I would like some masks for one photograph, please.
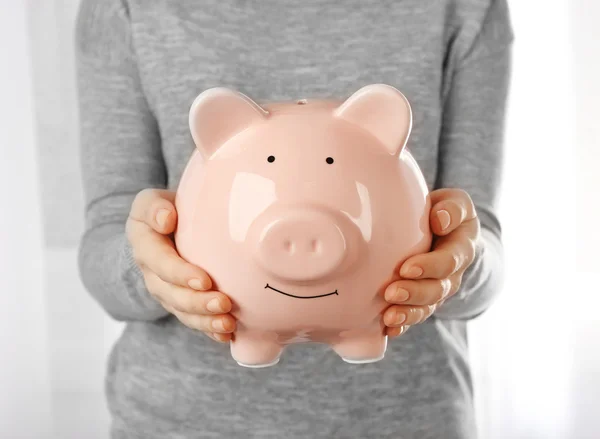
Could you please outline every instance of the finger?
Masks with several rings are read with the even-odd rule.
[[[443,236],[453,231],[465,221],[476,218],[476,211],[471,198],[468,193],[460,189],[449,189],[442,189],[431,192],[430,197],[432,204],[432,208],[430,214],[430,223],[433,233],[439,236]]]
[[[180,288],[179,293],[176,293],[169,298],[171,304],[177,311],[184,312],[191,314],[210,315],[222,314],[230,312],[232,307],[231,302],[228,297],[221,293],[216,291],[198,292],[180,287],[173,286],[173,288]]]
[[[171,284],[164,281],[154,273],[146,269],[143,271],[147,287],[150,292],[162,302],[169,305],[177,311],[192,314],[210,315],[227,313],[231,311],[232,304],[229,298],[223,293],[216,291],[211,291],[201,292]]]
[[[443,279],[448,277],[457,271],[461,266],[463,259],[460,252],[453,251],[448,249],[441,249],[437,248],[430,252],[413,256],[403,263],[400,270],[400,276],[406,279]]]
[[[192,314],[182,313],[176,311],[175,315],[179,320],[187,326],[204,332],[225,333],[230,333],[234,331],[236,326],[235,319],[229,314],[224,314],[216,316],[208,316]]]
[[[480,234],[480,225],[479,220],[476,218],[471,220],[467,220],[461,224],[458,228],[454,230],[452,234],[437,238],[433,249],[454,249],[459,243],[463,246],[469,246],[476,242]],[[463,250],[466,250],[466,247],[462,247]]]
[[[204,334],[206,335],[213,340],[220,343],[226,343],[230,341],[231,341],[232,335],[233,334],[227,333],[219,333],[205,332]]]
[[[450,290],[446,296],[437,304],[438,308],[447,300],[454,295],[459,291],[462,283],[462,279],[463,273],[457,273],[455,274],[449,278],[450,282],[451,285]]]
[[[157,232],[163,234],[169,234],[174,232],[177,222],[177,213],[174,205],[175,199],[175,192],[157,189],[147,189],[140,192],[136,197],[133,202],[130,214],[130,218],[136,221],[144,223]]]
[[[388,286],[384,294],[386,301],[393,304],[410,305],[433,305],[444,299],[450,293],[452,286],[451,280],[446,278],[441,280],[433,279],[424,279],[416,281],[410,280],[402,280],[394,282]]]
[[[443,279],[449,277],[472,262],[475,256],[475,244],[478,233],[478,223],[476,219],[462,224],[452,235],[442,237],[436,242],[435,247],[431,252],[416,255],[406,260],[402,265],[400,271],[400,276],[407,279]]]
[[[392,305],[384,312],[383,319],[387,327],[397,327],[407,325],[413,325],[421,323],[429,317],[435,311],[436,307],[435,305],[413,306],[408,306]]]
[[[218,341],[225,343],[231,341],[232,339],[233,334],[231,333],[213,333],[213,334]]]
[[[234,318],[229,314],[225,314],[214,316],[209,316],[184,313],[176,310],[167,303],[163,303],[163,307],[177,318],[182,323],[187,327],[207,333],[231,333],[235,330],[236,322]]]
[[[386,330],[386,335],[390,338],[392,339],[400,336],[406,333],[410,327],[410,326],[406,325],[405,326],[393,327],[387,327]]]
[[[212,286],[212,281],[206,272],[200,268],[187,262],[181,258],[175,249],[174,244],[168,236],[161,235],[144,225],[140,225],[132,235],[130,239],[135,252],[134,256],[139,264],[147,268],[158,275],[165,282],[198,290],[209,290]]]

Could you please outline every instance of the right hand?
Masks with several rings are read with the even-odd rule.
[[[230,314],[232,302],[224,293],[212,290],[212,281],[206,272],[182,259],[177,252],[171,235],[175,230],[177,222],[177,214],[174,203],[175,193],[167,190],[147,189],[138,193],[132,205],[126,227],[127,237],[132,246],[134,259],[142,271],[147,289],[154,298],[161,303],[163,307],[185,325],[203,332],[215,341],[229,342],[236,325],[234,317]]]

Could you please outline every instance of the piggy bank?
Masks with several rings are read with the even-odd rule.
[[[424,178],[417,164],[405,146],[411,130],[412,117],[409,102],[400,92],[391,86],[375,84],[364,87],[344,101],[304,100],[259,105],[243,94],[224,88],[209,89],[198,96],[191,107],[189,124],[196,147],[182,175],[176,197],[178,220],[175,243],[181,257],[205,270],[212,277],[214,288],[230,296],[237,325],[230,345],[232,358],[245,367],[265,367],[277,364],[286,345],[303,342],[325,343],[347,363],[369,363],[383,359],[388,344],[381,313],[387,308],[382,292],[396,278],[400,264],[412,255],[429,251],[432,237],[429,225],[430,200]]]

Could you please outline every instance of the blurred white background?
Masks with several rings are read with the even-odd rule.
[[[516,37],[513,82],[508,121],[506,166],[501,213],[506,250],[507,278],[503,295],[487,313],[471,324],[472,355],[477,385],[477,403],[482,439],[590,439],[600,437],[600,410],[596,399],[600,391],[600,324],[598,320],[600,259],[600,172],[600,29],[600,3],[590,0],[514,0],[511,5]],[[106,356],[121,327],[109,320],[83,290],[76,271],[76,246],[82,230],[82,196],[79,182],[76,97],[72,37],[78,0],[0,0],[0,329],[0,438],[108,438],[108,420],[103,397],[103,376]]]

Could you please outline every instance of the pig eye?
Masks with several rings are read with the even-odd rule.
[[[335,163],[334,162],[334,159],[331,157],[327,157],[326,159],[326,163],[331,164]]]
[[[275,157],[272,155],[268,157],[267,160],[270,164],[271,163],[275,161]]]

